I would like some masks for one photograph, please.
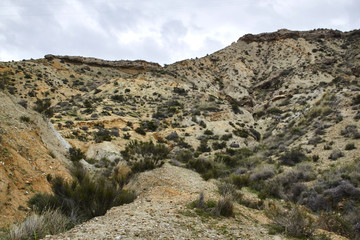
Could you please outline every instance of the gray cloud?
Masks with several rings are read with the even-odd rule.
[[[286,1],[278,0],[203,0],[185,1],[175,0],[171,1],[159,0],[148,1],[144,0],[62,0],[41,0],[37,1],[17,0],[3,0],[0,4],[0,61],[17,60],[25,58],[39,58],[48,53],[89,56],[107,59],[142,59],[162,63],[169,63],[187,58],[204,56],[222,48],[237,40],[242,35],[248,33],[270,32],[282,28],[297,30],[308,30],[316,28],[331,28],[346,31],[359,28],[360,24],[360,2],[356,0],[331,1],[325,0],[290,0]]]

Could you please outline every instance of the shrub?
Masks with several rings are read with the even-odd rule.
[[[269,114],[275,115],[279,115],[283,113],[283,111],[282,110],[275,107],[267,109],[267,111],[265,111]]]
[[[214,210],[216,216],[232,217],[234,214],[234,208],[232,198],[229,196],[227,196],[223,198],[219,200],[218,200],[217,204]]]
[[[148,120],[144,121],[141,121],[140,126],[140,128],[144,129],[144,131],[146,130],[152,132],[156,131],[156,128],[157,130],[159,124],[153,120],[149,121]]]
[[[30,122],[30,118],[26,116],[21,116],[20,119],[20,121],[28,123]]]
[[[74,174],[75,178],[71,183],[67,182],[61,177],[55,177],[52,181],[52,185],[53,195],[38,193],[33,197],[29,199],[29,204],[37,213],[42,213],[49,209],[59,209],[62,213],[71,218],[75,224],[89,219],[96,216],[104,215],[108,209],[119,204],[124,203],[124,198],[128,203],[130,199],[134,199],[134,194],[123,190],[116,184],[103,177],[97,178],[92,178],[82,169],[77,169]]]
[[[121,102],[125,101],[125,99],[123,95],[112,95],[111,98],[112,101],[117,102]]]
[[[186,163],[192,159],[193,159],[193,155],[191,151],[187,150],[181,150],[177,152],[174,157],[175,159],[176,160],[183,163]]]
[[[206,129],[204,132],[205,135],[213,135],[214,133],[210,130]]]
[[[250,176],[250,180],[252,181],[265,180],[271,178],[275,175],[275,171],[272,166],[266,165],[264,165],[254,171]]]
[[[220,182],[218,185],[218,189],[219,193],[223,196],[230,196],[236,201],[240,201],[242,196],[237,190],[234,184],[227,182]]]
[[[242,138],[247,138],[249,136],[249,132],[245,129],[234,129],[233,131],[234,135],[235,135]]]
[[[275,231],[284,233],[292,237],[301,238],[310,238],[313,234],[315,230],[315,225],[313,219],[308,214],[305,210],[298,206],[294,205],[290,205],[290,209],[284,209],[278,206],[273,205],[270,209],[267,209],[266,214],[272,221],[272,224],[269,226]]]
[[[24,108],[27,109],[28,105],[27,101],[23,100],[21,100],[17,103],[20,105]]]
[[[259,194],[258,195],[260,199],[265,199],[269,197],[272,198],[272,197],[279,198],[284,198],[284,188],[278,178],[274,178],[276,179],[271,179],[265,182],[263,181],[256,185],[255,186],[253,182],[251,186],[251,187],[257,189],[255,190],[260,190]]]
[[[307,190],[309,191],[304,190],[298,198],[298,203],[304,205],[310,209],[314,212],[323,211],[327,211],[331,210],[331,207],[328,202],[323,196],[323,195],[317,193],[314,189]]]
[[[139,172],[149,170],[162,166],[170,151],[164,144],[159,144],[155,145],[152,141],[147,142],[131,141],[121,153],[125,160],[129,162],[133,172]]]
[[[293,166],[298,163],[302,161],[307,160],[307,158],[305,154],[300,151],[302,150],[298,149],[293,149],[290,151],[286,151],[279,159],[281,163],[282,164],[286,165]]]
[[[143,129],[145,128],[139,127],[135,129],[135,133],[136,132],[141,135],[145,136],[146,135],[146,131]]]
[[[71,221],[68,217],[64,215],[58,210],[46,210],[40,215],[34,213],[26,218],[22,223],[15,225],[11,227],[9,232],[8,239],[12,240],[27,239],[39,239],[44,237],[49,234],[54,235],[65,231],[72,227]]]
[[[261,134],[259,132],[252,128],[250,128],[250,132],[252,136],[256,141],[260,141],[261,139]]]
[[[193,169],[197,172],[201,174],[203,174],[207,172],[209,170],[214,168],[214,163],[211,161],[206,159],[200,158],[196,158],[198,159],[192,159],[189,161],[188,162],[187,166],[192,169]]]
[[[329,159],[332,160],[337,160],[339,158],[344,156],[343,152],[342,152],[339,150],[335,150],[330,154]]]
[[[231,133],[229,134],[224,134],[220,139],[220,140],[227,141],[233,137]]]
[[[220,142],[215,142],[212,144],[212,148],[215,150],[217,150],[222,149],[226,147],[226,142],[224,141],[222,142],[218,143]]]
[[[348,143],[347,145],[346,143],[345,150],[351,150],[356,149],[355,144],[353,143]]]
[[[244,187],[248,186],[250,181],[249,180],[249,175],[245,174],[239,175],[231,174],[230,176],[230,180],[232,184],[234,184],[237,188],[242,189],[240,188]]]
[[[357,126],[355,125],[348,125],[344,128],[346,129],[341,130],[341,135],[342,135],[346,137],[357,139],[360,138],[360,135],[357,129]]]
[[[35,103],[34,110],[40,113],[45,115],[45,116],[50,118],[51,117],[53,116],[53,111],[51,107],[51,103],[50,99],[37,99],[37,101]]]
[[[356,188],[350,183],[347,181],[343,180],[335,187],[326,190],[323,194],[327,199],[329,199],[332,204],[333,207],[336,208],[337,204],[343,200],[344,198],[357,199],[360,197],[360,189]]]
[[[353,229],[350,223],[345,220],[342,216],[335,213],[322,213],[318,219],[318,221],[319,227],[323,229],[340,235],[348,238],[353,239],[355,234]]]
[[[197,151],[202,152],[210,152],[211,150],[210,146],[209,148],[208,145],[208,141],[207,139],[203,139],[200,141],[200,145],[197,149]]]
[[[112,133],[107,129],[101,128],[95,133],[94,138],[94,139],[96,143],[100,143],[104,141],[111,141],[112,139],[111,137]]]
[[[70,148],[69,151],[69,156],[71,161],[76,162],[80,161],[82,159],[86,159],[86,157],[84,153],[78,148]]]
[[[10,80],[9,76],[10,72],[4,72],[0,73],[0,89],[2,90],[6,89],[7,85],[8,85]]]
[[[360,104],[360,94],[357,94],[357,95],[353,97],[352,101],[352,105],[355,105]]]
[[[221,216],[230,217],[234,215],[234,210],[232,198],[229,196],[227,196],[217,202],[211,200],[205,201],[204,195],[203,192],[201,192],[198,200],[196,200],[190,204],[190,207],[195,208],[197,208],[197,213],[202,215],[209,216]]]

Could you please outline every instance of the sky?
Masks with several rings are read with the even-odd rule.
[[[310,30],[318,28],[337,29],[343,31],[348,31],[360,28],[360,0],[354,0],[0,0],[0,61],[5,61],[41,58],[47,54],[93,57],[110,60],[136,60],[140,59],[163,64],[167,64],[186,59],[205,56],[223,48],[238,40],[242,36],[248,33],[256,34],[264,32],[272,32],[284,28],[292,30]]]

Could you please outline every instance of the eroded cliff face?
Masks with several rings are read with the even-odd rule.
[[[25,108],[17,103],[17,99],[0,92],[0,157],[0,207],[1,211],[0,220],[0,227],[5,227],[15,221],[21,221],[30,210],[27,204],[28,198],[38,192],[46,192],[51,193],[51,188],[50,184],[47,180],[47,176],[61,176],[67,179],[71,179],[68,168],[71,164],[67,158],[67,148],[65,140],[54,130],[50,122],[41,115],[32,110]]]
[[[229,46],[203,58],[185,60],[163,67],[157,64],[143,61],[108,61],[91,58],[47,55],[44,59],[15,62],[1,63],[1,69],[8,74],[5,90],[2,128],[6,133],[2,135],[1,147],[8,150],[11,154],[4,153],[1,167],[5,175],[1,190],[4,208],[24,214],[21,206],[25,206],[26,199],[37,191],[50,191],[49,185],[44,178],[48,174],[61,174],[68,176],[65,167],[66,144],[61,140],[50,143],[51,139],[59,139],[40,116],[29,109],[47,106],[42,112],[48,115],[54,127],[70,145],[79,148],[88,156],[87,168],[97,172],[112,171],[113,164],[127,164],[120,153],[131,140],[162,142],[172,149],[172,159],[180,150],[188,150],[198,159],[217,163],[217,156],[241,149],[250,149],[254,155],[249,163],[239,162],[242,173],[246,175],[255,174],[262,165],[269,164],[276,170],[276,175],[294,168],[288,166],[279,168],[283,154],[292,149],[299,149],[317,161],[310,164],[318,175],[332,164],[341,166],[352,162],[359,155],[357,122],[360,117],[359,109],[360,73],[360,30],[345,32],[321,29],[305,32],[284,30],[256,35],[245,35]],[[32,187],[34,191],[27,191],[26,174],[15,174],[17,180],[12,184],[11,173],[16,170],[14,156],[28,165],[21,168],[39,170],[39,187]],[[7,206],[9,193],[8,186],[14,186],[16,203]],[[23,143],[15,143],[26,138],[26,147],[30,149],[30,160],[21,151]],[[332,162],[332,155],[337,150],[341,151],[340,161]],[[30,123],[19,120],[22,115],[30,117]],[[29,105],[27,110],[17,103],[21,102]],[[351,151],[345,150],[352,143],[356,146]],[[19,127],[25,135],[16,134]],[[53,168],[53,163],[57,165],[58,173]],[[16,136],[21,136],[19,140],[13,140]],[[11,121],[5,121],[11,115]],[[42,166],[37,168],[32,163]]]

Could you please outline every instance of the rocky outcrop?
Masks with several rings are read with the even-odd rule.
[[[68,56],[66,55],[64,56],[48,54],[49,55],[45,55],[45,59],[49,60],[58,59],[68,62],[76,64],[84,64],[92,66],[103,67],[110,67],[120,69],[130,69],[147,71],[151,70],[160,69],[161,67],[159,64],[155,63],[149,62],[142,60],[131,61],[127,60],[121,60],[115,61],[103,60],[95,58],[90,57],[72,56]]]
[[[356,35],[360,34],[360,30],[356,30],[348,32],[342,32],[337,30],[325,29],[319,29],[308,31],[293,31],[285,29],[281,29],[276,32],[270,33],[264,33],[255,35],[251,34],[246,34],[237,41],[243,41],[247,43],[256,42],[274,41],[278,40],[291,38],[294,39],[303,38],[307,40],[323,39],[332,38],[340,38],[348,36]]]

